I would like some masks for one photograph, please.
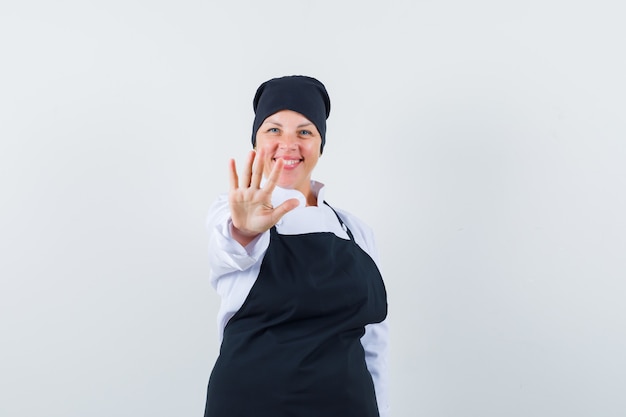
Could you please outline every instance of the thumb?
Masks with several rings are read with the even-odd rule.
[[[282,218],[285,214],[299,206],[299,201],[295,197],[291,199],[287,200],[274,209],[273,216],[276,222]]]

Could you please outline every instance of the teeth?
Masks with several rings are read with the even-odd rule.
[[[300,161],[298,160],[283,160],[285,165],[294,165],[298,163]]]

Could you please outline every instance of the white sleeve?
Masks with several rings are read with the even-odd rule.
[[[215,288],[220,277],[235,271],[244,271],[259,263],[262,259],[269,245],[269,231],[262,233],[245,247],[240,244],[232,237],[231,230],[232,224],[228,202],[227,195],[221,195],[216,202],[211,205],[207,218],[206,224],[209,235],[209,264],[211,271],[211,283]]]
[[[367,325],[365,335],[360,339],[364,348],[367,367],[373,379],[380,417],[387,417],[389,413],[388,385],[389,381],[388,374],[388,327],[387,320],[379,323]]]
[[[373,379],[379,411],[381,417],[387,417],[390,415],[389,394],[389,379],[388,374],[389,366],[388,362],[389,350],[389,332],[387,319],[382,322],[366,326],[365,333],[361,340],[365,353],[365,358],[367,367]],[[367,225],[355,217],[344,211],[340,211],[340,215],[352,232],[358,245],[371,257],[379,268],[379,262],[377,248],[373,232]]]

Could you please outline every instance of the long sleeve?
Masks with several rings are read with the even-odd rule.
[[[239,309],[243,304],[258,275],[264,254],[269,245],[269,232],[261,234],[244,248],[231,236],[231,221],[227,195],[221,195],[209,210],[206,226],[209,234],[208,254],[210,271],[210,281],[221,299],[220,308],[217,315],[218,338],[221,342],[224,329],[229,320]]]
[[[389,366],[388,362],[389,350],[389,331],[387,319],[382,322],[368,325],[365,333],[361,340],[365,353],[365,357],[368,370],[372,376],[375,388],[380,417],[388,417],[390,412],[389,397]],[[370,228],[350,214],[342,210],[337,210],[342,218],[350,229],[354,234],[356,242],[374,261],[380,269],[378,253],[373,232]]]
[[[388,371],[389,367],[388,362],[388,326],[387,319],[383,322],[366,326],[366,330],[365,335],[361,338],[361,342],[364,348],[367,367],[373,379],[380,416],[381,417],[388,417],[390,408],[389,404],[388,391],[389,378]]]
[[[231,232],[232,223],[228,203],[227,195],[221,195],[214,204],[210,207],[207,219],[207,227],[209,234],[209,263],[211,270],[211,283],[216,288],[218,279],[234,271],[244,271],[250,268],[259,262],[262,258],[269,244],[269,232],[265,232],[257,237],[244,248],[232,237]]]

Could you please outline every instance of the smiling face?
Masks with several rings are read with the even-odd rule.
[[[264,175],[267,179],[277,159],[283,159],[284,167],[277,185],[283,188],[300,190],[310,202],[312,196],[310,186],[311,174],[320,157],[321,137],[315,125],[301,114],[290,110],[282,110],[266,118],[258,129],[256,136],[256,143],[257,151],[261,151],[264,156]]]

